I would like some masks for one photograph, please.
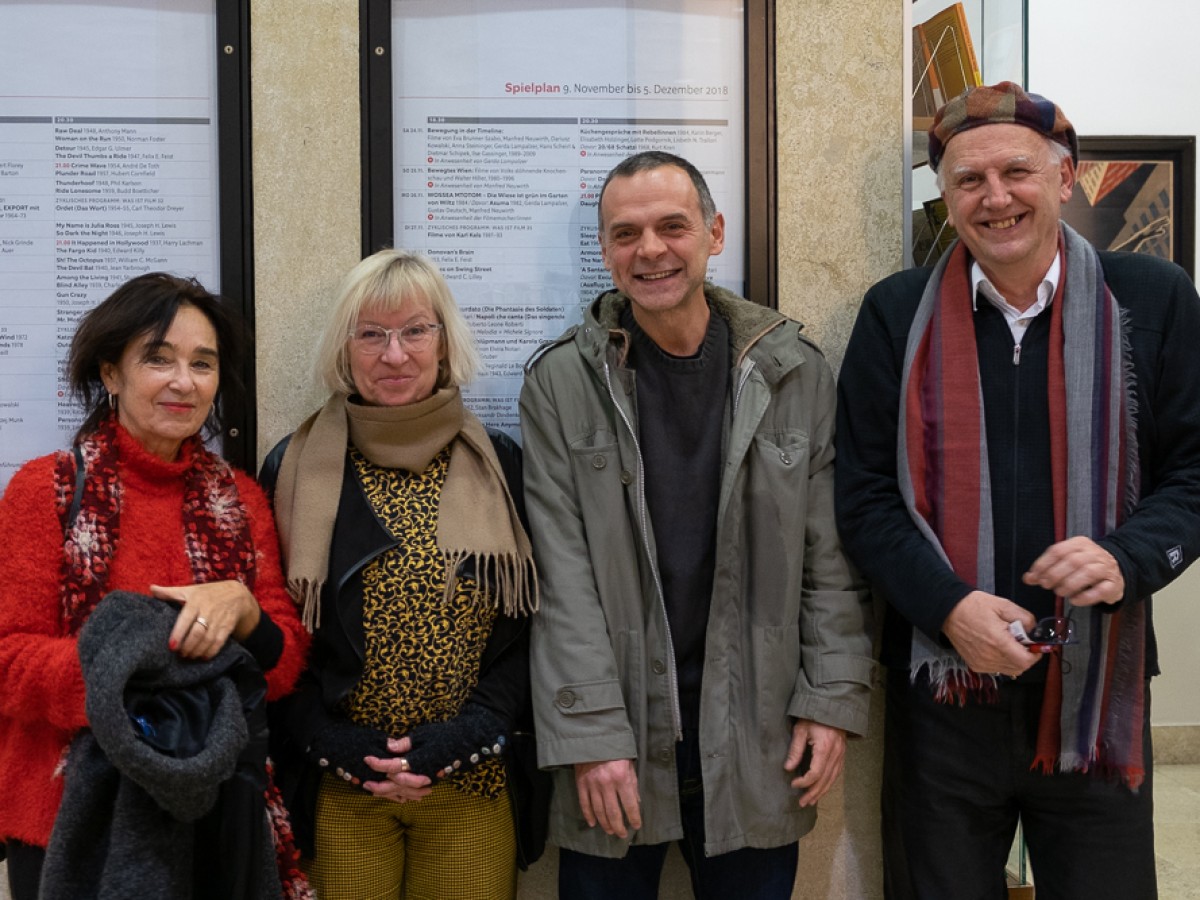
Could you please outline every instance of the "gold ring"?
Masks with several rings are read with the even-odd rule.
[[[195,619],[195,623],[203,627],[207,630],[209,627],[207,620],[203,616],[199,616]]]

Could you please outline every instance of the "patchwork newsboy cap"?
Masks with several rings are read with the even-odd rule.
[[[939,108],[929,132],[929,158],[931,169],[937,170],[947,144],[954,136],[969,129],[992,124],[1016,124],[1030,128],[1070,150],[1073,161],[1078,163],[1078,140],[1074,128],[1058,106],[1040,95],[1027,92],[1019,85],[1008,80],[994,85],[969,88]]]

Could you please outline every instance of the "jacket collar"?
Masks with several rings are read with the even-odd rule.
[[[721,287],[706,282],[705,295],[713,310],[725,319],[730,331],[734,368],[740,367],[748,357],[772,384],[804,360],[793,331],[803,327],[774,310],[750,302]],[[603,368],[606,357],[618,366],[623,366],[629,349],[630,335],[619,325],[621,313],[631,301],[621,291],[611,290],[599,296],[585,312],[583,326],[575,332],[575,341],[581,353],[598,370]]]

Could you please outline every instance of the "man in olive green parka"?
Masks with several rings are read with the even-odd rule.
[[[698,896],[787,899],[795,880],[798,841],[815,823],[815,804],[841,773],[847,734],[864,733],[872,668],[867,594],[842,553],[833,518],[834,381],[829,367],[795,322],[706,282],[708,259],[722,251],[725,225],[699,172],[679,157],[653,152],[631,157],[611,172],[601,194],[599,214],[602,256],[617,288],[596,299],[583,320],[530,361],[521,400],[527,504],[541,583],[542,610],[533,623],[531,666],[540,764],[555,771],[550,840],[560,846],[560,897],[654,899],[666,848],[679,840]]]

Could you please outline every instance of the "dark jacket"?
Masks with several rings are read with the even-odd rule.
[[[847,551],[888,604],[882,658],[886,665],[907,667],[912,626],[939,640],[942,623],[954,605],[975,588],[957,577],[916,529],[901,498],[896,473],[899,392],[909,328],[931,272],[930,268],[900,272],[876,284],[866,295],[839,376],[836,498],[839,529]],[[1186,273],[1173,264],[1147,255],[1101,252],[1105,279],[1127,319],[1135,377],[1137,430],[1142,489],[1137,509],[1120,527],[1097,541],[1117,559],[1126,585],[1125,602],[1145,602],[1200,555],[1200,366],[1195,365],[1195,348],[1200,342],[1200,299]],[[1022,343],[1019,368],[1012,365],[1012,339],[1000,313],[981,299],[975,319],[992,483],[997,592],[1041,616],[1046,614],[1047,592],[1021,584],[1020,576],[1053,539],[1050,500],[1046,369],[1049,309],[1033,321]],[[1147,630],[1147,674],[1158,674],[1153,627]],[[1029,675],[1036,678],[1045,665],[1039,664]]]
[[[305,752],[317,730],[344,717],[340,706],[361,677],[365,648],[362,609],[362,572],[370,562],[399,543],[380,524],[370,508],[347,453],[330,554],[329,570],[321,598],[320,624],[313,637],[309,666],[301,677],[294,693],[273,705],[271,746],[281,792],[292,816],[298,846],[311,856],[315,803],[322,770],[306,761]],[[482,705],[502,718],[508,727],[511,749],[506,758],[506,774],[516,822],[519,863],[523,869],[538,859],[544,849],[549,790],[546,776],[537,770],[529,686],[529,616],[507,616],[499,612],[481,662],[479,680],[467,701]],[[525,522],[520,449],[506,434],[488,430],[520,519]],[[258,479],[271,496],[290,436],[282,440],[266,458]]]
[[[40,896],[46,900],[77,900],[118,896],[170,899],[259,900],[282,895],[265,807],[267,732],[264,677],[248,652],[232,641],[210,660],[184,660],[167,647],[178,610],[172,605],[148,596],[120,591],[108,594],[93,611],[80,632],[78,646],[87,692],[86,706],[90,729],[80,732],[72,744],[66,770],[66,787],[47,851]]]

